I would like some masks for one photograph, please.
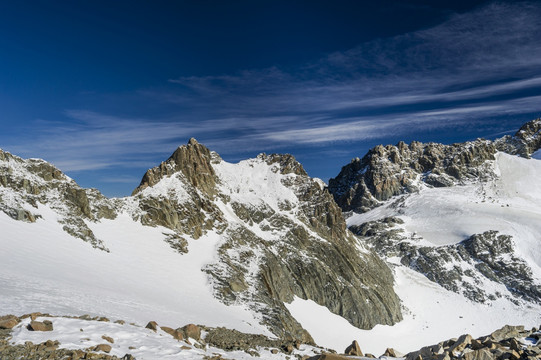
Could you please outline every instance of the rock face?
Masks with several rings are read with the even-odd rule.
[[[484,181],[495,177],[487,161],[494,160],[494,154],[499,151],[528,157],[541,147],[541,118],[524,124],[514,136],[507,136],[495,141],[481,140],[449,145],[413,142],[408,145],[401,141],[396,146],[390,145],[385,146],[379,145],[369,151],[362,159],[356,158],[343,168],[337,177],[329,180],[329,190],[343,211],[366,212],[392,197],[400,194],[417,191],[420,182],[436,187],[454,186],[474,181]]]
[[[511,154],[517,154],[527,158],[536,151],[541,148],[541,119],[538,118],[525,124],[516,132],[514,136],[509,136],[509,135],[495,141],[495,144],[499,151],[502,151]]]
[[[220,214],[212,202],[216,192],[216,182],[218,181],[211,163],[221,161],[218,155],[212,152],[192,138],[186,146],[181,146],[172,154],[170,158],[158,166],[147,171],[144,176],[139,187],[135,189],[132,195],[138,202],[141,212],[139,219],[143,224],[151,226],[160,225],[175,230],[180,234],[187,235],[196,239],[202,236],[205,232],[213,229],[215,225],[214,219],[221,221]],[[180,236],[169,239],[171,245],[181,252],[186,252],[186,241]],[[160,182],[159,190],[154,187]]]
[[[188,239],[206,240],[207,235],[218,234],[222,240],[217,250],[217,261],[207,265],[204,269],[213,285],[215,296],[227,304],[246,304],[261,316],[261,320],[274,333],[284,339],[297,339],[306,343],[312,342],[311,337],[290,314],[284,304],[293,301],[295,297],[310,299],[328,308],[360,328],[370,328],[377,324],[393,324],[401,319],[399,301],[393,290],[393,279],[389,268],[371,251],[367,249],[348,231],[340,210],[320,180],[310,178],[299,163],[290,155],[260,155],[256,158],[236,164],[227,163],[192,138],[188,144],[177,149],[167,161],[148,171],[131,199],[139,210],[132,212],[133,218],[149,225],[160,225],[174,230],[176,235],[169,237],[168,242],[181,253],[189,252]]]
[[[514,301],[523,300],[537,303],[541,303],[541,285],[533,274],[529,265],[516,253],[511,236],[500,234],[496,231],[487,231],[481,234],[475,234],[459,243],[435,247],[431,246],[421,245],[422,239],[417,235],[409,233],[399,226],[404,222],[400,218],[390,217],[375,221],[368,222],[358,226],[352,226],[351,230],[365,241],[371,244],[378,254],[385,258],[398,257],[402,265],[406,266],[423,274],[429,279],[454,292],[459,293],[474,301],[483,303],[491,301],[501,297],[506,297]],[[482,286],[491,283],[499,284],[499,288],[492,286]]]
[[[117,216],[112,202],[95,189],[84,189],[80,187],[72,180],[51,164],[39,159],[24,159],[0,150],[0,210],[16,220],[34,222],[41,217],[39,209],[40,204],[48,206],[58,214],[58,221],[69,234],[88,242],[94,247],[106,250],[103,244],[85,224],[84,220],[96,221],[102,218],[112,219]]]

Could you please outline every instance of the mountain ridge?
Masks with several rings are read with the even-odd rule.
[[[79,217],[72,220],[66,216],[65,222],[77,229],[77,233],[91,234],[102,250],[108,251],[107,242],[94,235],[88,224],[127,215],[143,225],[170,229],[164,239],[175,252],[179,253],[179,261],[190,254],[193,241],[205,241],[209,238],[217,238],[215,260],[203,266],[200,270],[207,274],[214,296],[225,304],[246,306],[276,335],[286,339],[297,339],[306,343],[313,343],[313,339],[291,315],[284,304],[292,301],[295,296],[313,300],[346,318],[358,327],[370,328],[379,323],[392,324],[401,319],[398,299],[392,289],[392,275],[389,268],[370,250],[366,248],[348,231],[340,210],[321,182],[309,177],[292,155],[263,155],[235,164],[229,164],[192,138],[187,144],[179,147],[166,161],[147,171],[133,196],[117,199],[88,196],[92,191],[79,188],[74,181],[65,177],[54,183],[42,182],[39,192],[42,205],[55,206],[65,200],[56,196],[58,185],[68,194],[73,189],[82,196],[85,212],[68,209]],[[99,204],[110,210],[106,218],[98,210]],[[21,196],[21,203],[14,204],[24,209],[27,197]],[[24,192],[24,188],[12,186],[11,190]],[[32,168],[26,167],[27,175],[32,173]]]
[[[94,189],[83,189],[53,166],[42,160],[26,160],[2,151],[0,155],[0,210],[7,215],[0,220],[18,242],[0,239],[14,265],[21,253],[42,268],[49,268],[30,248],[44,245],[17,234],[24,224],[24,236],[42,237],[62,249],[78,249],[76,260],[88,253],[86,268],[100,267],[108,256],[125,266],[114,269],[114,276],[128,276],[137,295],[132,302],[142,304],[150,297],[157,306],[187,314],[194,302],[175,300],[183,293],[176,289],[161,289],[169,280],[204,298],[204,304],[214,309],[235,309],[232,316],[217,312],[216,325],[225,320],[239,330],[265,331],[283,339],[311,344],[320,342],[319,332],[323,326],[314,327],[305,321],[297,305],[313,303],[314,309],[328,309],[328,316],[345,318],[350,325],[376,334],[383,325],[412,323],[412,319],[404,299],[403,281],[419,275],[448,291],[486,305],[494,302],[496,308],[528,306],[534,310],[539,293],[536,283],[539,273],[536,264],[526,258],[530,273],[516,288],[528,296],[522,298],[502,292],[525,268],[520,263],[528,250],[520,234],[501,229],[491,223],[482,228],[457,228],[465,246],[426,243],[430,237],[412,230],[415,212],[427,205],[421,202],[428,196],[436,212],[446,204],[438,203],[439,189],[451,189],[459,209],[473,202],[498,201],[491,209],[509,202],[514,209],[511,189],[502,189],[502,176],[517,181],[509,176],[526,165],[501,151],[526,157],[538,148],[540,123],[538,119],[524,125],[514,136],[493,141],[483,140],[451,145],[413,143],[374,148],[369,152],[373,167],[363,172],[360,158],[352,174],[361,178],[372,170],[372,183],[366,181],[351,191],[347,186],[355,185],[355,177],[342,182],[343,194],[354,197],[360,187],[365,192],[357,197],[364,208],[360,215],[338,206],[331,182],[328,189],[321,180],[309,177],[292,155],[265,154],[234,164],[228,163],[194,139],[176,149],[168,159],[146,172],[131,197],[109,199]],[[505,252],[496,254],[493,262],[474,248],[498,238]],[[393,229],[384,220],[391,215],[405,219],[405,224]],[[35,229],[57,227],[68,235],[37,233]],[[517,258],[517,268],[502,267],[499,263],[505,257]],[[24,269],[9,268],[9,276],[29,278]],[[132,276],[123,274],[134,261],[141,268]],[[479,281],[484,292],[468,291],[472,281]],[[85,251],[72,237],[82,239],[91,246]],[[114,291],[115,286],[104,277],[101,286]],[[55,263],[63,269],[57,254],[41,248],[54,258]],[[24,294],[15,293],[13,298],[29,304]],[[185,285],[179,279],[189,279],[196,271],[197,279]],[[159,263],[155,253],[163,257],[163,269],[155,270]],[[77,264],[65,260],[65,273]],[[0,277],[0,284],[11,284],[9,278]],[[157,297],[144,291],[150,284]],[[495,289],[504,295],[492,299]],[[346,200],[347,207],[355,205],[355,201]],[[98,313],[107,308],[96,306]],[[369,234],[365,227],[375,227]],[[19,246],[30,246],[22,252]],[[458,270],[446,271],[456,265]],[[146,279],[136,284],[136,278]],[[129,258],[118,251],[129,253]]]
[[[363,158],[353,158],[349,164],[344,166],[336,177],[329,180],[329,190],[343,211],[351,211],[362,213],[374,208],[392,197],[417,190],[419,181],[435,187],[444,187],[474,181],[485,181],[494,176],[485,165],[486,160],[494,160],[494,154],[499,151],[527,158],[541,147],[541,117],[526,123],[512,136],[507,135],[493,141],[480,139],[448,145],[436,143],[422,143],[414,141],[408,145],[401,141],[396,145],[379,145],[369,150]]]

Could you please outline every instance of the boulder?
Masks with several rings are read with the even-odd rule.
[[[494,356],[493,355],[489,350],[485,349],[478,349],[480,350],[475,350],[464,354],[463,358],[465,359],[463,360],[494,360]]]
[[[7,315],[5,316],[1,316],[0,319],[0,329],[11,329],[17,325],[20,321],[19,318],[13,315]]]
[[[433,346],[427,346],[420,349],[420,350],[409,353],[406,356],[406,360],[422,360],[423,358],[428,359],[433,358],[431,357],[435,356],[433,349],[435,347],[437,347],[437,345]]]
[[[53,325],[51,321],[47,320],[46,320],[42,322],[36,321],[31,321],[27,328],[31,331],[52,331],[53,329]]]
[[[404,356],[401,354],[399,356],[397,351],[396,351],[392,348],[387,348],[382,356],[391,357],[400,357]]]
[[[196,340],[200,340],[201,333],[201,329],[196,325],[192,324],[188,324],[181,329],[184,334],[187,338],[192,338]]]
[[[285,353],[290,354],[293,352],[294,348],[292,344],[287,344],[282,346],[282,349]]]
[[[451,353],[458,352],[462,352],[469,345],[470,345],[473,339],[471,335],[467,334],[460,336],[456,342],[450,347],[448,351]]]
[[[505,357],[511,360],[519,360],[521,357],[520,353],[514,350],[510,350],[506,355],[508,355]]]
[[[518,352],[522,351],[522,345],[514,338],[513,337],[510,341],[509,345],[510,349],[514,350]]]
[[[497,342],[511,338],[515,337],[519,337],[521,331],[524,331],[524,326],[515,326],[505,325],[505,326],[498,330],[497,330],[490,335],[491,339]]]
[[[148,322],[148,323],[145,328],[150,329],[154,331],[157,331],[158,325],[155,321],[152,321]]]
[[[109,353],[112,349],[111,345],[107,344],[99,344],[93,348],[93,351],[101,351],[107,353]]]
[[[182,330],[178,329],[173,329],[169,327],[161,326],[160,325],[161,330],[162,330],[170,335],[177,340],[183,340],[183,335]]]
[[[360,356],[364,356],[357,341],[355,339],[345,350],[345,354],[348,355]]]
[[[114,343],[114,339],[111,337],[104,335],[102,335],[102,339],[103,339],[109,342],[110,343]]]
[[[477,350],[481,349],[485,347],[485,343],[484,345],[483,342],[478,339],[473,339],[471,342],[471,347],[473,350]]]

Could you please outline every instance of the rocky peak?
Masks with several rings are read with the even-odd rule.
[[[140,210],[133,215],[147,225],[160,225],[173,230],[176,235],[165,240],[174,248],[190,257],[190,240],[210,241],[207,236],[220,238],[215,261],[203,267],[213,287],[215,296],[227,304],[241,304],[255,310],[269,329],[278,336],[312,342],[312,338],[291,315],[283,303],[290,303],[296,297],[312,300],[349,320],[355,327],[370,328],[379,323],[392,324],[401,319],[400,305],[394,290],[391,270],[375,254],[364,248],[348,230],[340,209],[320,180],[310,178],[292,155],[266,154],[234,164],[227,163],[193,139],[187,145],[179,147],[171,157],[159,166],[147,172],[133,199]]]
[[[187,145],[180,146],[175,151],[167,160],[158,166],[148,170],[143,177],[139,186],[133,191],[132,195],[136,194],[148,187],[151,187],[158,183],[162,178],[181,172],[192,186],[208,193],[214,193],[214,189],[216,182],[215,174],[211,164],[213,157],[209,149],[203,145],[199,144],[195,138],[191,138]]]
[[[489,141],[479,139],[474,141],[461,144],[443,145],[444,144],[412,142],[408,146],[403,142],[394,145],[379,145],[370,150],[362,159],[355,158],[348,165],[344,166],[338,176],[329,180],[329,190],[343,211],[365,212],[393,196],[416,190],[418,180],[435,187],[455,185],[466,181],[490,176],[490,172],[485,165],[486,160],[493,160],[497,148]]]
[[[514,136],[508,136],[492,141],[481,139],[448,145],[433,143],[422,143],[414,141],[408,145],[401,141],[396,145],[379,145],[373,148],[361,159],[355,158],[348,165],[344,166],[338,176],[329,180],[329,190],[343,211],[365,212],[381,204],[381,202],[400,194],[417,191],[420,184],[437,187],[444,187],[464,184],[477,181],[484,181],[496,177],[490,165],[497,151],[528,157],[541,147],[541,119],[536,119],[523,125]]]
[[[526,123],[512,136],[508,135],[496,140],[495,144],[499,150],[511,154],[516,154],[528,158],[541,147],[541,118],[539,118]]]

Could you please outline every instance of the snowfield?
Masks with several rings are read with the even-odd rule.
[[[93,249],[90,245],[68,235],[54,219],[54,213],[44,206],[40,206],[39,211],[43,217],[34,223],[26,223],[13,220],[0,211],[0,225],[2,232],[0,239],[0,288],[4,289],[0,298],[2,313],[22,314],[32,312],[38,312],[66,315],[83,315],[106,316],[144,325],[151,320],[177,327],[190,323],[204,324],[208,326],[223,326],[251,333],[271,334],[255,320],[249,311],[240,306],[227,306],[214,298],[206,276],[201,270],[202,266],[212,260],[219,237],[212,233],[204,238],[190,241],[190,256],[179,255],[163,240],[169,229],[143,226],[124,214],[113,220],[103,220],[99,223],[87,223],[97,236],[105,242],[110,249],[110,253]]]

